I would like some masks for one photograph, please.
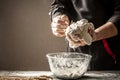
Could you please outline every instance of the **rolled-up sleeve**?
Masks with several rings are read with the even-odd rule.
[[[118,31],[118,35],[120,36],[120,0],[114,0],[114,7],[115,5],[114,9],[114,13],[110,19],[108,21],[113,23],[116,27]]]

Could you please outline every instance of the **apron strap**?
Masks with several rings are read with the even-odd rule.
[[[116,56],[112,51],[109,46],[107,41],[105,40],[107,39],[103,39],[102,41],[105,49],[108,54],[115,60],[115,64],[116,62]]]

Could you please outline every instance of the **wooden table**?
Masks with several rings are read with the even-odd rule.
[[[120,80],[120,71],[89,71],[85,73],[84,76],[77,80]],[[52,73],[49,71],[0,71],[0,75],[2,78],[2,76],[11,78],[14,77],[20,77],[18,78],[27,77],[31,77],[44,75],[51,76],[53,77]],[[53,80],[60,80],[62,79],[53,78]],[[25,80],[26,79],[22,79],[20,80]],[[13,79],[8,79],[11,80]],[[0,80],[2,80],[1,78]],[[21,79],[17,79],[19,80]]]

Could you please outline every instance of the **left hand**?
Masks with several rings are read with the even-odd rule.
[[[65,31],[68,26],[69,26],[70,22],[69,18],[67,17],[69,16],[63,15],[59,15],[55,17],[54,17],[51,24],[51,28],[54,35],[58,37],[64,37],[65,35]]]

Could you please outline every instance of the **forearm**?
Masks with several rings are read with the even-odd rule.
[[[112,37],[117,35],[118,33],[117,29],[113,23],[111,22],[107,22],[107,23],[103,25],[95,30],[96,38],[95,42],[96,41],[103,39]]]

